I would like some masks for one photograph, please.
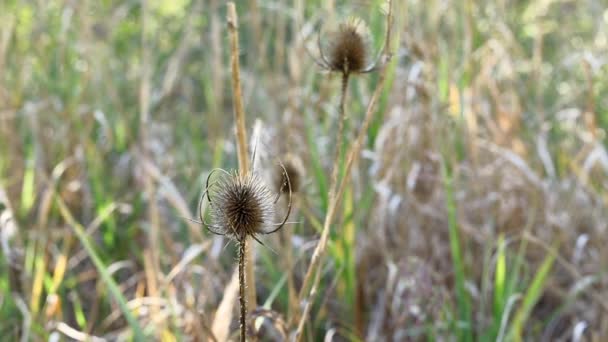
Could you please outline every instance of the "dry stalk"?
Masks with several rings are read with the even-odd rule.
[[[245,115],[242,100],[240,77],[238,25],[238,20],[235,6],[233,2],[228,2],[228,27],[230,35],[231,51],[232,87],[234,111],[236,126],[236,131],[238,154],[239,170],[243,176],[249,172],[249,162],[247,146],[247,136],[245,122]]]
[[[234,272],[225,288],[223,297],[215,313],[215,317],[211,327],[211,334],[219,341],[228,341],[230,325],[232,319],[233,307],[238,291],[238,271]]]
[[[333,220],[338,205],[345,188],[352,166],[359,154],[365,137],[373,116],[375,105],[384,85],[385,79],[385,71],[383,70],[380,75],[378,83],[371,99],[368,105],[365,118],[354,145],[353,144],[349,150],[344,176],[341,180],[335,195],[330,202],[323,226],[323,230],[318,244],[313,253],[310,265],[304,279],[299,298],[299,303],[306,302],[305,307],[299,322],[296,334],[296,341],[300,340],[302,331],[312,304],[312,299],[315,295],[320,278],[319,268],[327,245],[329,234],[329,230]],[[311,282],[313,274],[315,276],[314,281]],[[310,287],[310,291],[306,290]]]
[[[239,173],[246,176],[249,172],[249,163],[244,109],[242,101],[240,78],[238,30],[238,19],[235,5],[232,1],[227,4],[227,20],[231,46],[232,87],[236,132],[239,167]],[[241,340],[244,342],[246,329],[245,324],[247,313],[247,301],[253,308],[257,307],[255,291],[254,262],[254,253],[251,247],[247,248],[246,240],[250,238],[246,236],[243,240],[239,242],[239,282],[240,286],[241,326]]]
[[[141,0],[141,23],[142,27],[141,36],[141,54],[142,62],[139,95],[140,119],[140,143],[144,160],[152,160],[148,146],[149,141],[150,103],[150,95],[151,91],[150,76],[151,66],[150,59],[149,34],[148,4],[146,0]],[[151,296],[161,296],[158,292],[158,271],[160,267],[159,245],[160,237],[160,216],[158,207],[155,198],[157,190],[156,185],[151,176],[147,174],[144,177],[144,187],[147,194],[149,203],[148,210],[150,229],[148,244],[144,254],[149,256],[149,262],[145,263],[146,272],[147,288]],[[152,310],[152,317],[159,317],[160,311],[155,306]],[[158,326],[158,331],[163,331],[163,326]]]
[[[381,68],[377,85],[367,107],[365,117],[354,144],[350,148],[348,154],[345,171],[336,192],[332,195],[331,189],[335,186],[330,187],[330,199],[320,239],[314,251],[300,291],[299,300],[300,303],[305,302],[304,310],[298,324],[295,336],[295,341],[300,341],[303,331],[304,326],[311,308],[312,300],[315,296],[320,279],[320,270],[321,262],[325,252],[328,240],[330,227],[334,219],[335,213],[349,177],[352,166],[359,155],[365,137],[373,116],[376,103],[384,87],[386,76],[386,67],[392,57],[392,53],[390,48],[392,17],[392,1],[389,1],[389,9],[387,15],[387,29],[385,39],[385,44],[383,53],[384,57]]]
[[[243,239],[238,243],[239,247],[238,254],[239,282],[239,292],[240,314],[240,341],[245,342],[247,333],[246,335],[247,330],[246,326],[247,308],[247,304],[245,296],[245,274],[244,270],[246,263],[247,237]]]

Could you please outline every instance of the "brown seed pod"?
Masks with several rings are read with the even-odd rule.
[[[363,20],[356,18],[351,18],[338,25],[337,29],[328,33],[325,44],[321,44],[321,33],[319,33],[318,42],[318,47],[320,55],[320,60],[316,62],[327,70],[335,72],[340,72],[345,75],[353,73],[364,73],[374,70],[374,65],[369,63],[370,55],[369,31]]]
[[[289,192],[289,205],[287,214],[282,223],[271,223],[274,216],[274,207],[280,194],[275,196],[254,172],[243,176],[238,173],[229,173],[219,168],[211,172],[207,180],[206,190],[198,207],[202,207],[202,201],[205,196],[209,201],[211,209],[212,224],[206,223],[201,211],[201,221],[210,232],[220,235],[226,235],[240,242],[244,241],[245,237],[250,236],[261,243],[256,236],[262,234],[269,234],[277,231],[285,225],[291,206],[291,192]],[[222,177],[210,184],[210,179],[215,171],[223,172]]]
[[[257,176],[250,174],[244,177],[236,173],[220,180],[214,188],[215,192],[213,197],[212,206],[213,210],[212,213],[213,221],[217,227],[223,227],[223,234],[232,236],[239,241],[247,235],[254,235],[264,233],[263,229],[273,215],[273,203],[272,196],[270,192]]]
[[[368,51],[367,45],[363,36],[359,31],[357,25],[353,23],[347,22],[340,25],[338,30],[332,34],[330,48],[328,56],[331,68],[344,73],[357,72],[361,72],[366,67]]]
[[[287,194],[289,191],[288,182],[290,182],[291,188],[291,192],[294,193],[298,192],[301,186],[304,175],[304,168],[301,161],[296,155],[289,154],[283,158],[284,164],[276,166],[274,178],[275,188],[279,193]]]

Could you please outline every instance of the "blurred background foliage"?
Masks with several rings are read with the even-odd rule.
[[[605,341],[608,337],[608,162],[608,10],[605,0],[553,0],[437,1],[395,0],[395,54],[388,67],[388,80],[332,230],[320,290],[304,335],[307,340],[528,340]],[[212,168],[236,169],[225,3],[219,0],[91,1],[58,0],[36,1],[1,0],[0,5],[0,234],[0,336],[9,340],[84,340],[88,338],[123,339],[145,335],[154,340],[202,340],[236,331],[235,315],[218,317],[218,309],[229,290],[235,246],[183,218],[196,218],[203,182]],[[294,331],[299,305],[292,296],[303,280],[327,207],[327,190],[335,141],[339,77],[329,75],[314,64],[317,34],[336,21],[355,15],[366,20],[376,52],[381,47],[385,28],[385,0],[285,1],[236,1],[240,19],[242,81],[249,133],[260,150],[259,172],[273,182],[273,160],[296,156],[304,168],[288,233],[266,239],[270,248],[259,247],[256,265],[258,302],[268,314],[259,333],[263,340],[280,340]],[[374,73],[355,77],[349,95],[346,143],[353,140],[378,77]]]

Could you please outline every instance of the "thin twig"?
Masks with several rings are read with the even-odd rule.
[[[217,340],[218,341],[228,341],[230,323],[232,320],[233,308],[239,288],[238,283],[238,269],[235,269],[230,279],[223,292],[223,297],[215,313],[215,317],[210,330]]]

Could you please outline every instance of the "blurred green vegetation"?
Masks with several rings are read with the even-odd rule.
[[[387,66],[388,80],[332,229],[321,285],[305,335],[310,342],[334,334],[345,340],[525,340],[570,338],[584,322],[586,340],[602,341],[608,337],[606,223],[608,196],[608,10],[604,1],[416,1],[396,0],[394,61]],[[3,251],[0,255],[0,336],[10,339],[48,340],[57,335],[66,340],[89,335],[115,340],[141,336],[166,341],[207,339],[219,319],[215,316],[229,282],[234,262],[234,246],[182,218],[196,218],[204,178],[213,167],[236,168],[224,2],[218,0],[138,1],[0,1],[0,192],[0,214],[10,211],[19,230],[11,234],[8,221],[0,221]],[[256,273],[259,304],[281,316],[288,334],[294,332],[294,306],[288,286],[300,286],[326,213],[336,126],[338,77],[326,74],[313,63],[317,32],[334,17],[361,16],[370,27],[373,57],[381,48],[385,30],[384,1],[261,1],[239,2],[243,89],[250,137],[257,119],[271,138],[261,143],[261,152],[279,158],[291,152],[303,160],[306,169],[305,186],[298,194],[289,243],[269,236],[269,248],[259,248]],[[349,94],[346,144],[351,144],[379,76],[374,73],[353,78]],[[275,319],[264,332],[282,329]],[[286,270],[287,252],[294,261]]]

